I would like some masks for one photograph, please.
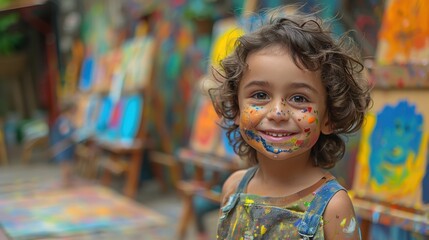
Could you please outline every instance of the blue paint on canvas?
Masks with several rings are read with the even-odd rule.
[[[370,139],[370,144],[372,149],[370,157],[370,167],[371,177],[375,179],[378,184],[384,184],[389,178],[391,173],[381,166],[386,163],[393,166],[402,166],[406,161],[410,153],[414,153],[415,157],[417,155],[422,138],[423,130],[423,116],[416,112],[416,107],[403,100],[399,102],[397,106],[385,106],[377,115],[377,121]]]

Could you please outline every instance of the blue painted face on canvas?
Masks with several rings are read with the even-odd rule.
[[[372,177],[380,184],[384,183],[391,173],[387,169],[403,166],[410,156],[416,156],[418,153],[422,137],[423,125],[423,119],[422,115],[416,112],[415,106],[411,105],[406,101],[400,101],[397,106],[387,106],[378,113],[376,124],[370,139],[371,150],[370,161],[370,169]]]

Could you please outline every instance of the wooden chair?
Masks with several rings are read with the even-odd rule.
[[[49,128],[47,123],[42,120],[34,120],[26,124],[22,128],[23,136],[23,147],[22,151],[21,162],[25,164],[28,164],[32,156],[35,149],[41,149],[46,150],[49,146]],[[48,155],[50,154],[45,154]]]
[[[108,156],[100,163],[103,173],[101,180],[104,185],[109,185],[111,182],[113,174],[117,175],[122,174],[126,174],[126,181],[123,192],[127,197],[134,197],[137,191],[140,172],[143,160],[143,150],[150,147],[151,143],[147,140],[146,131],[146,109],[143,105],[143,100],[140,94],[138,94],[127,97],[123,103],[124,107],[119,128],[116,136],[107,136],[110,134],[99,136],[95,139],[97,147]]]
[[[177,232],[178,239],[185,239],[187,231],[195,215],[193,203],[194,196],[200,196],[215,203],[221,203],[221,198],[220,193],[213,191],[212,187],[216,185],[222,185],[223,181],[221,175],[226,173],[228,174],[245,167],[238,161],[240,161],[237,157],[221,155],[215,152],[211,154],[207,153],[202,153],[192,149],[182,149],[178,152],[177,157],[178,161],[182,164],[189,164],[194,166],[194,174],[192,178],[179,181],[176,187],[179,191],[182,197],[183,205],[182,211]],[[204,174],[208,171],[212,172],[211,177],[207,179]]]
[[[113,106],[112,100],[107,96],[100,96],[93,94],[95,95],[81,95],[78,106],[82,110],[78,110],[80,116],[78,116],[81,120],[80,127],[77,131],[77,137],[81,139],[77,143],[75,155],[77,172],[82,176],[91,179],[97,178],[99,167],[99,154],[100,152],[97,146],[96,136],[105,132],[108,128],[108,124]]]

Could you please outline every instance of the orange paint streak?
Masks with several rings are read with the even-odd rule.
[[[310,124],[314,122],[315,122],[316,118],[315,117],[311,117],[308,119],[308,123],[310,123]]]

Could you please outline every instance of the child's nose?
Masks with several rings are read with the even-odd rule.
[[[273,107],[272,108],[269,112],[267,116],[270,119],[278,122],[281,121],[285,121],[289,119],[290,117],[290,112],[288,109],[287,104],[284,103],[284,101],[278,101],[273,103]]]

